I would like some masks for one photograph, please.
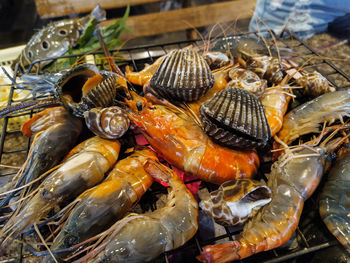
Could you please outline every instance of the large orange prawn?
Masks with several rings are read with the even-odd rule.
[[[268,186],[272,192],[272,198],[271,202],[261,209],[244,227],[242,232],[232,241],[219,244],[206,246],[200,256],[196,257],[203,262],[211,262],[222,263],[245,258],[257,253],[273,249],[282,245],[288,241],[298,226],[299,221],[305,200],[309,198],[317,187],[323,175],[328,151],[335,147],[339,142],[335,143],[330,143],[326,146],[325,141],[318,147],[304,147],[294,152],[287,150],[272,166],[271,172],[268,176]]]
[[[133,100],[126,100],[126,104],[129,106],[128,113],[129,117],[141,130],[152,147],[162,154],[169,163],[184,171],[192,174],[205,181],[220,184],[229,180],[241,178],[251,178],[256,174],[259,164],[259,159],[255,150],[239,151],[226,148],[213,143],[198,125],[187,115],[171,104],[168,106],[153,104],[149,101],[152,100],[157,103],[157,99],[148,92],[147,99],[132,92]]]
[[[68,155],[59,168],[51,173],[47,177],[36,190],[31,193],[33,195],[24,206],[19,205],[17,209],[4,227],[0,232],[0,238],[4,238],[3,244],[6,244],[10,238],[15,237],[23,231],[27,230],[39,221],[42,217],[46,216],[51,209],[75,198],[85,190],[93,186],[103,179],[104,173],[108,171],[116,161],[119,155],[120,145],[119,141],[113,141],[102,139],[98,137],[93,137],[83,142],[74,148]]]
[[[155,153],[147,147],[137,149],[133,154],[118,162],[105,180],[100,184],[82,193],[73,203],[74,207],[71,211],[65,225],[52,243],[51,250],[66,249],[95,235],[111,226],[115,222],[123,217],[142,196],[152,184],[153,178],[145,171],[144,167],[149,160],[158,161]],[[60,253],[55,256],[56,259],[63,259],[68,253]],[[48,256],[42,262],[54,262],[52,257]]]

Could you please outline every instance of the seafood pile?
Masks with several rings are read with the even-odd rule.
[[[330,232],[349,250],[350,228],[347,216],[348,137],[347,119],[350,115],[350,90],[336,90],[320,73],[306,73],[298,68],[301,78],[287,71],[294,67],[275,55],[274,50],[267,52],[259,41],[249,37],[233,38],[229,37],[212,45],[211,51],[192,48],[173,50],[138,72],[134,72],[130,66],[121,71],[106,52],[106,59],[110,64],[111,71],[101,70],[94,65],[85,63],[43,77],[55,84],[50,87],[53,97],[36,100],[27,100],[0,110],[0,118],[32,109],[48,108],[39,112],[21,126],[22,134],[33,138],[27,159],[10,183],[0,187],[0,205],[3,223],[0,233],[0,250],[4,249],[23,235],[37,240],[38,246],[24,245],[35,258],[43,262],[146,262],[154,260],[160,255],[185,245],[196,236],[204,214],[214,223],[226,227],[236,226],[243,229],[230,241],[208,244],[195,256],[200,262],[226,262],[243,259],[284,245],[291,239],[298,226],[305,202],[316,190],[331,164],[331,157],[341,149],[320,196],[320,214]],[[143,209],[142,202],[153,188],[165,190],[166,186],[167,192],[161,205]],[[211,186],[214,191],[198,195],[198,184]],[[291,101],[298,100],[298,93],[310,100],[297,106],[291,106]],[[271,163],[267,172],[261,166],[267,160]],[[197,188],[184,183],[193,179]],[[335,191],[340,183],[343,193]]]

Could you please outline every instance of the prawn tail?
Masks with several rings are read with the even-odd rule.
[[[239,241],[235,240],[236,241],[232,241],[218,244],[214,245],[209,245],[204,248],[200,255],[196,257],[199,261],[206,263],[221,263],[239,259],[241,258],[239,254],[238,253],[241,247],[241,245]]]

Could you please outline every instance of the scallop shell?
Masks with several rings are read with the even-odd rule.
[[[231,80],[227,85],[231,87],[238,87],[247,91],[254,94],[254,95],[259,96],[264,92],[267,87],[267,81],[265,80],[260,79],[258,75],[255,73],[249,70],[238,68],[236,68],[229,71],[229,76]]]
[[[87,127],[96,135],[102,138],[107,139],[116,139],[121,137],[128,129],[130,125],[130,121],[127,115],[124,110],[116,106],[105,108],[93,108],[88,111],[84,112],[84,116]]]
[[[235,87],[226,87],[225,89],[219,92],[211,99],[203,103],[200,108],[200,115],[202,122],[203,128],[207,135],[211,137],[216,143],[229,147],[246,149],[244,148],[262,147],[266,145],[271,136],[271,132],[265,114],[264,108],[256,97],[256,96],[242,89]]]
[[[174,50],[167,55],[152,78],[150,82],[151,87],[161,96],[167,98],[179,101],[193,101],[197,100],[206,93],[209,89],[213,87],[214,82],[214,78],[210,70],[208,65],[202,57],[200,57],[198,53],[192,50]]]
[[[270,202],[272,193],[270,189],[262,182],[249,179],[241,179],[243,180],[228,181],[220,185],[219,189],[210,193],[209,195],[203,198],[199,205],[204,212],[213,217],[215,221],[219,224],[227,226],[234,226],[242,224],[255,214],[260,208]]]
[[[102,80],[92,88],[84,95],[82,89],[87,80],[92,77],[99,74],[99,72],[95,65],[84,64],[73,68],[65,73],[57,82],[55,91],[57,97],[66,109],[70,111],[74,115],[78,117],[83,117],[83,113],[88,110],[97,107],[107,107],[112,105],[117,91],[116,84],[117,86],[117,76],[114,74],[103,74],[101,78]]]

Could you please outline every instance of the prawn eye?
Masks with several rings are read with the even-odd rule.
[[[78,237],[72,235],[68,235],[64,240],[64,244],[66,248],[68,248],[78,243]]]
[[[43,189],[41,192],[41,195],[43,199],[50,200],[52,199],[52,195],[51,194],[47,189]]]
[[[61,29],[60,31],[59,29],[58,35],[63,36],[67,36],[67,34],[68,34],[66,29]]]
[[[48,42],[44,40],[41,44],[42,45],[42,49],[45,50],[49,49],[49,43]]]
[[[29,58],[33,58],[34,57],[34,53],[32,51],[28,51],[28,56]]]
[[[142,103],[141,102],[137,102],[136,105],[136,106],[139,112],[140,111],[141,111],[143,107]]]

